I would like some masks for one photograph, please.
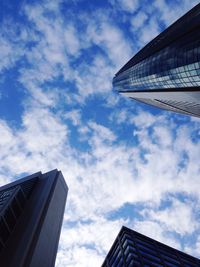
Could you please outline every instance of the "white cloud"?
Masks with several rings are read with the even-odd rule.
[[[193,242],[193,244],[189,246],[186,245],[184,248],[184,251],[187,253],[194,255],[194,256],[199,258],[200,256],[200,236],[197,234],[196,242]]]
[[[24,45],[24,39],[22,31],[16,27],[19,25],[15,26],[13,21],[11,21],[7,24],[3,24],[2,22],[3,30],[1,27],[0,32],[0,47],[1,55],[0,68],[0,72],[4,71],[4,70],[12,68],[20,58],[24,56],[26,49]],[[9,36],[9,31],[10,27],[12,29],[12,26],[15,30],[17,28],[18,32],[18,34],[21,38],[23,42],[19,42],[19,37],[16,37],[14,33],[11,31],[10,35]],[[25,29],[23,32],[25,33]]]
[[[98,143],[101,142],[105,141],[112,142],[116,140],[116,137],[111,130],[107,128],[102,125],[98,125],[98,124],[94,122],[90,122],[89,125],[92,130],[93,128],[93,136],[92,140],[96,147]]]
[[[137,0],[110,0],[111,4],[116,7],[118,5],[120,9],[123,9],[121,10],[126,11],[132,13],[136,11],[138,9],[139,5],[139,1]]]
[[[181,202],[180,200],[172,198],[172,205],[168,206],[161,210],[155,210],[157,211],[151,210],[149,209],[144,211],[146,216],[151,219],[151,220],[156,221],[163,225],[165,229],[169,231],[173,231],[181,235],[190,234],[194,232],[197,229],[198,225],[194,215],[195,210],[193,205],[192,202]]]
[[[62,124],[56,116],[49,112],[45,109],[33,109],[25,113],[23,117],[23,125],[26,130],[21,133],[20,136],[25,144],[25,146],[28,151],[45,153],[49,151],[55,147],[63,145],[66,139],[67,135],[67,129],[66,125]]]
[[[105,18],[103,15],[99,16],[99,22],[97,19],[96,23],[93,22],[89,23],[87,30],[87,38],[104,50],[111,62],[116,68],[117,65],[117,69],[129,59],[131,55],[131,47],[127,40],[126,39],[122,31],[115,25],[109,22],[108,18]]]
[[[148,17],[146,13],[141,11],[139,12],[131,19],[131,23],[134,28],[134,31],[136,28],[136,30],[142,26],[143,26],[144,22],[146,21]]]
[[[103,257],[99,256],[96,251],[96,250],[82,246],[75,246],[68,248],[68,250],[67,251],[63,250],[59,250],[57,256],[57,261],[55,266],[58,267],[62,267],[66,266],[71,267],[81,267],[79,266],[87,267],[100,266],[101,262],[102,264]]]
[[[155,142],[160,146],[160,150],[161,149],[164,147],[171,146],[171,145],[173,142],[173,135],[170,129],[166,126],[157,126],[156,128],[155,126],[152,136],[153,137]]]
[[[69,228],[63,229],[60,245],[60,249],[58,254],[57,267],[62,266],[83,266],[87,267],[100,266],[102,263],[114,240],[122,225],[127,222],[121,220],[113,221],[109,221],[99,216],[96,221],[78,223],[78,225]]]
[[[131,48],[120,29],[108,19],[108,14],[102,15],[102,11],[96,11],[90,19],[87,15],[83,16],[85,26],[82,30],[78,32],[78,26],[71,21],[66,20],[62,17],[57,5],[53,9],[47,5],[42,4],[33,6],[29,5],[25,7],[25,13],[32,25],[31,31],[33,36],[38,35],[36,44],[30,49],[26,51],[26,57],[30,65],[30,68],[24,68],[20,70],[21,74],[19,80],[29,92],[36,97],[37,95],[40,102],[41,88],[45,82],[50,82],[57,78],[61,77],[65,81],[69,80],[74,82],[79,94],[74,96],[75,101],[83,102],[89,95],[96,93],[109,93],[112,88],[112,81],[113,75],[117,69],[123,65],[127,61],[131,54]],[[70,65],[74,63],[78,56],[83,55],[83,51],[89,53],[93,45],[97,46],[99,50],[88,65],[87,59],[79,62],[75,67]],[[49,9],[53,12],[52,18],[46,15]],[[34,93],[38,90],[38,94]]]
[[[2,153],[4,152],[3,148],[6,147],[8,148],[6,149],[8,149],[14,145],[15,143],[14,139],[14,135],[12,131],[9,126],[8,126],[4,120],[0,120],[0,129],[1,135],[0,142],[0,146]]]
[[[65,45],[68,53],[71,55],[76,56],[74,57],[78,56],[78,53],[81,47],[80,42],[78,38],[78,34],[75,29],[74,26],[70,25],[64,30],[64,35]]]
[[[124,0],[120,1],[122,8],[127,11],[132,12],[133,12],[137,9],[139,5],[139,1],[137,0]]]
[[[132,124],[133,123],[138,128],[142,129],[147,128],[154,125],[156,121],[157,122],[164,120],[164,117],[160,116],[155,116],[150,113],[151,112],[142,111],[144,110],[139,110],[139,112],[133,116],[129,118]]]
[[[62,147],[67,139],[68,134],[68,130],[66,125],[62,124],[56,116],[50,112],[45,109],[36,107],[38,108],[30,108],[24,115],[22,119],[23,123],[22,128],[17,130],[16,129],[12,129],[3,121],[1,121],[0,128],[2,135],[1,139],[2,152],[0,157],[1,161],[1,169],[7,169],[8,173],[16,175],[17,174],[27,172],[35,172],[36,169],[46,170],[55,168],[53,161],[57,157],[61,157],[56,153],[59,153],[61,145]],[[48,156],[49,161],[45,161],[47,156]]]
[[[110,115],[110,119],[111,121],[115,121],[115,123],[119,124],[126,123],[128,120],[129,113],[126,109],[122,109],[124,110],[120,110],[119,112],[114,112]]]
[[[111,83],[113,72],[113,68],[109,66],[108,62],[107,61],[104,57],[97,55],[94,59],[89,66],[85,63],[80,64],[80,65],[74,73],[76,85],[79,91],[80,102],[84,102],[85,98],[93,94],[105,94],[112,90],[111,89]],[[104,78],[107,77],[106,79]]]
[[[34,48],[27,53],[27,57],[31,65],[35,67],[39,68],[40,68],[41,73],[45,67],[51,73],[47,76],[48,80],[52,76],[54,77],[57,72],[54,68],[59,69],[57,64],[60,64],[63,72],[68,63],[68,59],[66,53],[66,49],[65,45],[69,43],[69,49],[71,54],[72,50],[70,40],[68,40],[68,43],[65,42],[67,34],[71,36],[75,41],[73,26],[68,26],[68,29],[65,29],[63,22],[58,16],[59,12],[57,9],[53,10],[54,14],[51,18],[45,15],[45,13],[49,7],[40,5],[36,5],[34,6],[26,6],[25,12],[30,22],[32,22],[34,26],[32,29],[32,33],[39,32],[40,39]],[[35,74],[36,78],[38,76]]]
[[[73,109],[75,110],[72,110],[63,114],[63,118],[66,119],[67,119],[71,120],[73,125],[76,126],[81,124],[81,111],[77,109]]]
[[[133,224],[134,226],[134,230],[135,230],[156,240],[163,243],[168,245],[177,249],[180,249],[180,245],[177,241],[173,236],[169,236],[169,234],[164,231],[163,227],[159,224],[155,222],[149,221],[151,220],[148,220],[144,221],[138,221]]]
[[[141,28],[138,34],[138,37],[141,44],[142,47],[154,38],[159,34],[161,30],[159,24],[159,22],[155,16],[151,16],[147,23]]]
[[[2,56],[0,68],[2,69],[7,67],[11,67],[9,66],[12,65],[13,60],[12,59],[12,52],[13,48],[11,43],[6,40],[2,37],[1,36],[0,44],[1,54]]]
[[[175,21],[184,14],[188,11],[194,6],[200,2],[197,0],[187,1],[187,0],[168,2],[165,0],[155,0],[154,3],[155,8],[158,10],[161,15],[161,18],[164,22],[166,26],[168,26]]]

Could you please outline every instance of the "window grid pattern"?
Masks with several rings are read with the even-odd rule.
[[[200,29],[198,28],[186,36],[184,36],[184,39],[180,39],[175,43],[168,46],[159,51],[119,74],[113,79],[113,84],[116,89],[120,91],[127,91],[157,89],[181,88],[194,87],[200,87],[200,44],[199,37]]]
[[[125,227],[123,227],[114,243],[103,264],[102,267],[165,267],[200,267],[200,260],[177,250],[172,248],[152,239],[138,233]]]
[[[10,197],[12,196],[15,191],[15,188],[11,188],[11,189],[1,192],[0,193],[0,211],[2,210],[5,205],[6,202],[9,201]]]
[[[26,202],[30,196],[35,185],[37,180],[37,177],[36,177],[17,185],[12,187],[4,190],[0,191],[0,253],[6,245],[17,223],[18,219],[22,213],[25,206]]]
[[[116,75],[120,74],[134,65],[155,53],[168,46],[183,36],[186,36],[188,32],[191,32],[191,29],[199,28],[200,22],[200,4],[198,4],[183,16],[165,30],[150,42],[133,57],[129,60],[126,65],[122,67]]]

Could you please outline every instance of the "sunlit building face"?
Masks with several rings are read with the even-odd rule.
[[[113,80],[113,85],[121,94],[129,97],[164,109],[195,116],[200,117],[200,3],[164,31],[149,43],[141,50],[123,67],[119,71],[115,76]]]

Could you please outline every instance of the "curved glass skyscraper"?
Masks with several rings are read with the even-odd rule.
[[[181,113],[200,117],[200,4],[198,4],[164,31],[155,38],[142,49],[122,67],[113,79],[113,86],[122,94],[145,103],[169,110]]]

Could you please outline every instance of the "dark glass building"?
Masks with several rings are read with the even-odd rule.
[[[113,80],[113,85],[121,94],[136,100],[168,110],[195,116],[200,117],[200,4],[198,4],[150,42],[123,66],[115,76]]]
[[[0,188],[0,267],[54,267],[56,256],[64,212],[68,188],[60,171],[54,170],[43,174],[40,172],[34,174],[1,187]]]
[[[103,267],[200,267],[200,260],[187,254],[177,250],[157,241],[150,238],[130,229],[123,226],[109,252],[102,266]]]

